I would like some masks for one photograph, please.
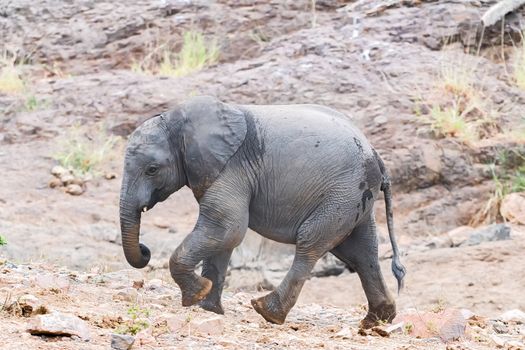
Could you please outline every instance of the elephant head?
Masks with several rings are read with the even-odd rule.
[[[165,200],[173,193],[186,185],[190,187],[198,201],[203,196],[206,190],[216,179],[228,161],[244,141],[246,134],[246,120],[242,111],[235,107],[221,102],[211,97],[196,97],[169,112],[158,115],[146,121],[131,134],[127,145],[120,199],[120,219],[123,248],[128,263],[135,268],[143,268],[149,263],[150,251],[145,245],[139,243],[141,213],[151,209],[157,203]]]

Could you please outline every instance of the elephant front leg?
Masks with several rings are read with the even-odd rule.
[[[230,249],[209,258],[204,259],[203,264],[202,277],[206,278],[212,281],[213,284],[210,293],[204,299],[199,302],[199,306],[206,310],[214,312],[218,314],[225,314],[221,302],[221,297],[228,266],[231,255],[233,250]]]
[[[223,202],[220,213],[217,209],[221,206],[215,204],[206,206],[201,203],[200,214],[195,229],[183,241],[171,256],[169,264],[171,275],[181,289],[183,306],[190,306],[202,301],[201,306],[212,311],[221,313],[220,299],[228,262],[233,249],[240,244],[247,230],[248,218],[246,207],[226,206]],[[200,261],[204,261],[204,266],[202,276],[195,275],[195,267]]]
[[[181,289],[182,299],[182,306],[191,306],[204,299],[210,293],[213,283],[209,278],[199,276],[194,272],[196,264],[204,258],[201,251],[192,251],[191,247],[195,245],[195,236],[200,236],[194,230],[175,251],[170,258],[169,265],[171,276]]]

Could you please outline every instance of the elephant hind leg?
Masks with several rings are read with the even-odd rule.
[[[331,201],[318,207],[307,220],[303,222],[298,231],[297,235],[295,256],[291,267],[285,277],[276,290],[263,297],[252,300],[252,305],[256,311],[264,317],[267,321],[278,324],[284,323],[286,316],[295,304],[306,280],[311,277],[311,272],[316,263],[320,258],[334,247],[336,242],[341,241],[340,237],[345,237],[346,223],[343,219],[350,216],[343,210],[335,202]]]
[[[375,220],[372,213],[369,218],[361,223],[354,229],[349,237],[331,251],[335,256],[345,263],[352,269],[356,271],[360,279],[365,292],[369,307],[367,316],[361,322],[361,327],[366,328],[370,328],[382,321],[391,322],[396,314],[396,309],[395,302],[387,287],[381,272],[378,256],[378,247]]]

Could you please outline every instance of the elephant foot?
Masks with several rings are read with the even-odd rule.
[[[197,278],[192,284],[190,289],[181,289],[182,293],[182,306],[190,306],[195,304],[204,299],[210,292],[212,288],[212,282],[208,279],[197,275]]]
[[[251,303],[256,312],[260,314],[266,321],[276,324],[283,324],[285,321],[288,312],[284,312],[278,295],[274,292],[271,293],[261,298],[251,300]]]
[[[203,309],[214,313],[223,315],[224,314],[224,310],[221,304],[220,299],[219,301],[215,300],[211,300],[207,298],[205,299],[200,301],[198,305]]]
[[[370,307],[368,312],[366,316],[360,323],[360,328],[365,329],[369,329],[376,326],[380,325],[382,323],[389,323],[395,318],[396,314],[396,308],[395,304],[392,300],[391,302],[384,302],[380,304],[376,307]]]

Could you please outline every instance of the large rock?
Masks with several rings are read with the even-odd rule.
[[[470,236],[475,229],[469,226],[460,226],[448,232],[447,234],[451,241],[453,247],[457,247],[466,242],[470,237]]]
[[[508,322],[512,322],[521,323],[525,324],[525,312],[522,311],[518,309],[514,309],[506,312],[499,317],[502,321]]]
[[[402,313],[395,317],[392,323],[404,322],[404,328],[408,334],[417,338],[433,338],[437,337],[446,342],[457,340],[464,336],[467,324],[462,312],[456,309],[446,309],[439,312],[426,312],[410,311]]]
[[[214,316],[207,318],[198,318],[190,320],[180,315],[179,316],[167,317],[167,323],[168,327],[172,332],[182,334],[194,334],[202,336],[216,336],[221,335],[224,331],[224,316]]]
[[[111,334],[111,348],[117,350],[130,350],[135,341],[135,339],[133,336],[120,334]]]
[[[512,223],[515,223],[525,225],[525,192],[518,193],[512,193],[504,197],[500,209],[500,214],[507,220]]]
[[[76,336],[84,340],[89,341],[90,339],[90,332],[85,322],[76,316],[74,315],[57,312],[52,312],[54,313],[43,315],[38,315],[28,323],[27,331],[33,335],[71,336]]]
[[[508,225],[502,224],[493,224],[476,230],[471,233],[468,239],[460,244],[460,246],[469,246],[478,245],[483,242],[492,241],[510,240],[510,235],[511,229]]]

